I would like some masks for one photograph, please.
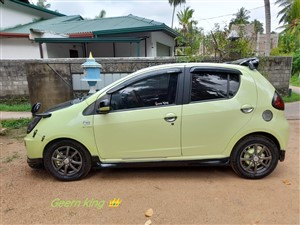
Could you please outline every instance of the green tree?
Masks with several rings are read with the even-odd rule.
[[[106,15],[106,11],[105,10],[101,10],[98,16],[95,16],[95,20],[96,19],[104,18]]]
[[[51,4],[46,2],[48,1],[46,0],[38,0],[36,4],[38,6],[42,8],[49,9],[51,6]]]
[[[177,13],[177,17],[179,21],[179,23],[182,27],[176,30],[181,34],[178,38],[177,36],[176,40],[179,46],[183,48],[179,54],[184,55],[198,55],[199,53],[199,48],[202,37],[203,37],[202,32],[202,28],[198,28],[197,25],[196,27],[197,23],[196,21],[192,19],[194,11],[194,10],[189,7],[188,7],[184,9],[184,10]]]
[[[294,0],[294,1],[288,14],[288,24],[286,26],[287,29],[290,30],[291,33],[294,34],[300,38],[300,0]]]
[[[258,33],[262,34],[264,32],[263,23],[262,23],[258,20],[254,19],[256,20],[254,20],[250,23],[254,25],[254,30],[256,34]]]
[[[223,59],[224,55],[226,55],[226,46],[228,46],[230,42],[227,37],[228,37],[229,33],[229,29],[228,31],[226,27],[222,30],[221,31],[220,25],[216,23],[215,25],[214,23],[214,28],[211,32],[211,34],[207,36],[209,40],[210,39],[211,39],[210,43],[211,42],[210,46],[211,48],[210,52],[213,53],[214,53],[215,59],[218,55],[220,59]]]
[[[174,18],[175,12],[175,8],[179,5],[186,3],[186,0],[169,0],[169,4],[172,6],[173,6],[172,20],[171,24],[171,28],[173,28]]]
[[[294,55],[292,69],[292,74],[294,75],[298,75],[299,79],[300,77],[300,49],[298,49],[295,53]]]
[[[294,0],[288,10],[285,11],[285,18],[283,22],[285,24],[281,27],[285,29],[284,30],[281,34],[279,40],[278,54],[290,54],[292,55],[296,53],[299,48],[300,50],[300,0]]]
[[[250,16],[249,17],[250,11],[246,10],[243,6],[242,9],[241,7],[235,15],[234,13],[235,17],[236,18],[233,18],[230,22],[229,27],[232,28],[230,27],[234,24],[249,24],[249,20]]]
[[[205,43],[208,47],[209,51],[208,50],[208,54],[214,54],[216,59],[218,57],[222,60],[226,59],[227,60],[233,60],[253,56],[253,50],[251,47],[250,41],[241,33],[239,38],[238,39],[233,41],[228,39],[228,36],[230,32],[227,28],[221,29],[219,24],[215,24],[215,26],[211,33],[205,38],[211,41],[209,41]]]

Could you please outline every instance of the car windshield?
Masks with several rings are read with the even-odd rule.
[[[87,99],[91,96],[91,95],[92,94],[81,97],[71,100],[71,103],[72,105],[77,104]]]
[[[90,95],[92,94],[88,95],[78,98],[67,101],[59,104],[52,107],[45,111],[47,112],[51,112],[56,111],[61,109],[66,108],[79,103],[87,99],[91,96],[93,95]]]

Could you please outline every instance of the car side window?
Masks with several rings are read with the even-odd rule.
[[[191,102],[198,101],[207,100],[222,99],[226,99],[230,98],[234,96],[238,90],[239,86],[239,75],[235,74],[231,74],[218,72],[198,72],[192,74]]]
[[[237,92],[239,88],[240,84],[240,79],[239,75],[233,74],[229,74],[229,80],[228,97],[230,98],[234,96]]]
[[[166,105],[175,104],[178,78],[178,74],[165,74],[161,75],[158,75],[147,78],[136,82],[118,91],[113,93],[111,97],[111,109],[114,110],[129,109],[145,107],[152,107]]]

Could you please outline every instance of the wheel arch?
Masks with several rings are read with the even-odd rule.
[[[276,148],[277,146],[279,153],[281,149],[280,144],[276,137],[269,133],[265,132],[252,132],[254,133],[250,133],[244,136],[237,141],[233,147],[231,151],[230,156],[233,152],[233,151],[237,145],[245,139],[251,136],[259,136],[267,138],[273,142],[276,146]]]
[[[71,141],[75,142],[83,147],[90,156],[92,157],[91,153],[90,152],[86,146],[80,142],[74,139],[68,138],[58,138],[56,139],[51,140],[53,141],[48,142],[46,146],[44,147],[43,152],[43,159],[45,154],[45,153],[49,147],[50,146],[57,142],[64,141]]]

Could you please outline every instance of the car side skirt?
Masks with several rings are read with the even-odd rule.
[[[165,161],[145,162],[133,162],[109,163],[105,163],[101,162],[97,156],[93,156],[93,166],[99,168],[132,168],[153,167],[170,167],[191,166],[225,166],[229,165],[230,159],[229,157],[217,159],[194,160],[174,161]]]

